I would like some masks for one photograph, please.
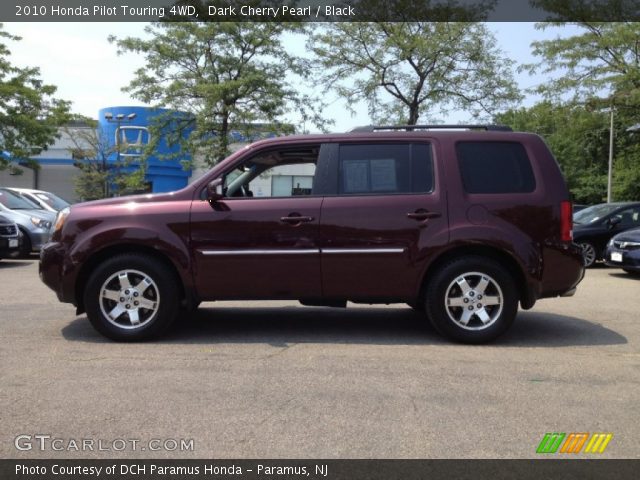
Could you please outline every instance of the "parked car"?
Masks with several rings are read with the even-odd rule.
[[[20,237],[17,225],[9,218],[3,215],[0,215],[0,259],[9,257],[18,252],[20,244]]]
[[[290,136],[260,141],[238,151],[187,187],[172,193],[116,198],[74,205],[58,213],[51,241],[41,251],[40,276],[62,301],[74,304],[103,335],[118,340],[140,340],[162,333],[178,316],[180,307],[194,308],[203,300],[296,299],[307,305],[346,306],[347,301],[362,303],[405,302],[425,313],[438,331],[455,340],[472,343],[487,342],[506,331],[515,319],[519,304],[529,310],[539,298],[573,295],[584,273],[581,250],[572,242],[571,202],[559,166],[540,136],[508,131],[503,127],[485,126],[468,130],[436,129],[430,125],[406,127],[371,127],[346,134]],[[271,196],[253,196],[261,182],[278,173],[279,166],[304,165],[315,171],[307,189],[300,181]]]
[[[610,266],[622,268],[626,273],[640,275],[640,228],[636,228],[615,235],[609,242],[606,250],[605,263]]]
[[[640,202],[621,202],[617,203],[605,203],[592,206],[574,214],[574,241],[582,248],[585,266],[590,267],[597,261],[604,259],[605,251],[608,242],[615,234],[640,226]]]
[[[55,213],[40,209],[29,201],[18,194],[6,188],[0,188],[0,214],[10,219],[16,223],[23,236],[22,243],[20,247],[20,256],[25,257],[31,253],[40,251],[42,245],[48,241],[53,220],[55,219]]]
[[[71,205],[70,203],[56,195],[50,192],[35,189],[17,188],[12,187],[7,189],[19,194],[39,207],[45,210],[56,213],[61,210]]]
[[[589,207],[589,205],[581,204],[573,204],[573,210],[574,214],[584,209]]]

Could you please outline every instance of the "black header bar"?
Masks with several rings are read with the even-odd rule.
[[[636,0],[387,0],[181,0],[174,2],[167,0],[1,0],[0,5],[0,22],[124,22],[179,21],[223,22],[227,21],[280,22],[291,21],[314,22],[344,21],[355,22],[410,21],[483,21],[500,22],[577,21],[640,21],[640,2]]]

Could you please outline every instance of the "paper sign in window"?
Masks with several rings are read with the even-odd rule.
[[[371,179],[371,191],[397,191],[396,170],[395,159],[375,159],[370,161]]]
[[[343,172],[344,191],[347,193],[361,192],[365,192],[369,190],[368,173],[368,160],[344,160],[342,164]]]

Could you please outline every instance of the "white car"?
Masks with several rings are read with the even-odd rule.
[[[67,201],[50,192],[34,189],[20,188],[6,187],[7,189],[17,193],[38,206],[42,209],[56,213],[70,205]]]

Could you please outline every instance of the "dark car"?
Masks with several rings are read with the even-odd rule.
[[[137,340],[159,334],[178,317],[180,307],[192,309],[202,301],[226,300],[295,299],[306,305],[346,306],[347,301],[362,303],[406,303],[425,313],[438,331],[455,340],[474,343],[490,341],[507,330],[517,316],[518,304],[529,310],[539,298],[572,295],[584,274],[581,251],[572,241],[572,211],[567,188],[556,161],[542,139],[534,134],[517,133],[490,126],[468,130],[437,130],[429,126],[363,128],[348,134],[291,136],[260,141],[241,149],[184,189],[171,193],[110,199],[74,205],[58,214],[52,239],[41,251],[40,275],[61,301],[73,303],[103,335],[119,340]],[[283,169],[298,173],[283,175]]]
[[[590,267],[597,261],[604,259],[606,246],[611,238],[618,233],[640,226],[640,202],[621,202],[617,203],[608,203],[595,205],[574,214],[574,241],[581,247],[584,257],[585,266]]]
[[[8,217],[0,215],[0,259],[12,256],[18,252],[20,247],[20,233],[16,224]]]
[[[631,274],[640,275],[640,228],[623,232],[612,237],[607,246],[605,259],[605,263],[610,266],[621,268],[626,272]]]

